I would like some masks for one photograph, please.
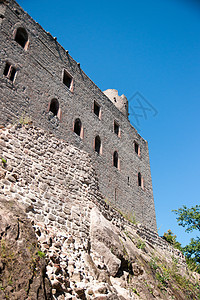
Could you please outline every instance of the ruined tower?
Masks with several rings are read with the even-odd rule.
[[[156,230],[156,221],[147,141],[142,138],[128,120],[128,101],[124,95],[119,96],[117,90],[107,90],[103,93],[83,71],[80,66],[49,32],[47,32],[37,23],[13,0],[0,1],[0,29],[1,33],[0,80],[1,103],[0,110],[0,124],[5,125],[11,122],[16,122],[21,118],[26,117],[31,119],[33,123],[49,132],[53,133],[57,138],[66,140],[73,145],[89,153],[96,170],[99,182],[99,189],[107,201],[124,213],[134,216],[137,221]]]

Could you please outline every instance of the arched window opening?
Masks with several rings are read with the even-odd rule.
[[[51,111],[55,117],[56,116],[57,116],[59,109],[59,104],[58,100],[54,98],[54,99],[51,100],[49,111]]]
[[[17,28],[17,30],[15,36],[15,40],[21,47],[25,48],[28,41],[28,34],[26,30],[24,28],[21,27]]]
[[[76,119],[74,123],[74,131],[79,137],[81,134],[81,129],[82,125],[80,119]]]
[[[114,165],[117,169],[118,167],[118,154],[116,150],[113,155],[113,167]]]
[[[99,155],[100,154],[101,146],[101,140],[99,136],[96,136],[95,139],[95,153],[96,151]]]

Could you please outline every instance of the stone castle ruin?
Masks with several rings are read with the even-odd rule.
[[[98,187],[105,200],[123,213],[127,214],[138,222],[156,231],[156,221],[147,141],[142,138],[128,120],[128,101],[124,95],[119,96],[117,90],[109,89],[103,92],[99,89],[83,71],[81,67],[57,41],[50,33],[46,31],[37,23],[13,0],[0,1],[1,58],[0,63],[0,89],[1,93],[0,124],[4,126],[9,123],[14,123],[20,120],[32,120],[34,124],[52,134],[57,138],[65,141],[79,149],[87,152],[90,156],[98,178]]]
[[[85,75],[80,66],[58,42],[26,13],[14,0],[0,1],[0,26],[1,34],[0,87],[1,96],[0,117],[0,299],[61,300],[104,300],[139,300],[143,299],[186,300],[185,281],[188,286],[191,299],[197,299],[199,276],[189,274],[183,254],[157,235],[153,195],[147,142],[140,136],[128,120],[128,101],[124,95],[119,96],[117,90],[108,89],[104,93]],[[184,288],[180,284],[184,281]]]

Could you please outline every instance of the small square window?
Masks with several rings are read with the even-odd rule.
[[[64,69],[63,79],[63,83],[71,90],[72,90],[73,84],[73,77],[65,70]]]
[[[95,100],[94,102],[94,106],[93,110],[95,115],[97,115],[98,118],[100,118],[100,107],[96,102]]]
[[[14,68],[11,64],[7,62],[5,67],[4,70],[4,74],[3,72],[4,76],[5,76],[11,81],[13,82],[15,78],[16,72],[16,68]]]
[[[114,123],[114,133],[118,136],[120,136],[120,130],[119,125],[115,120]]]

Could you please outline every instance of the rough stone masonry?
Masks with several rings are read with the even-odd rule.
[[[89,153],[99,181],[99,189],[106,199],[119,209],[150,228],[156,231],[156,221],[151,176],[147,141],[142,138],[128,121],[128,103],[125,95],[119,96],[117,90],[108,90],[103,93],[88,77],[83,71],[80,66],[58,42],[36,22],[13,0],[0,1],[0,30],[1,34],[0,55],[0,92],[1,96],[0,117],[0,125],[5,125],[11,122],[26,122],[31,119],[35,125],[46,130],[51,138],[52,152],[54,148],[54,136],[67,141],[78,148],[84,150]],[[55,174],[59,185],[59,175],[55,172],[48,176],[50,185]],[[80,157],[79,161],[73,162],[81,165],[84,161],[84,157]],[[38,163],[36,170],[41,167]],[[54,157],[53,161],[59,159]],[[45,160],[45,150],[43,154]]]
[[[33,226],[42,250],[45,254],[47,259],[47,274],[52,286],[53,299],[86,299],[90,300],[115,299],[125,300],[136,299],[174,299],[172,292],[162,295],[155,281],[149,266],[154,256],[165,261],[171,265],[174,258],[185,275],[186,269],[185,261],[181,252],[173,248],[153,231],[141,225],[134,224],[125,219],[121,214],[106,203],[99,189],[98,177],[92,162],[92,155],[56,137],[48,132],[32,125],[23,125],[19,124],[0,129],[0,155],[2,159],[0,169],[0,199],[2,216],[8,232],[10,227],[8,208],[13,212],[18,205],[18,223],[25,222],[19,212],[24,208]],[[11,293],[12,286],[4,281],[4,285],[0,295]],[[16,292],[21,295],[19,299],[27,299],[22,286],[18,285]],[[22,247],[23,235],[19,234],[19,238],[16,243],[16,249]],[[181,291],[176,299],[185,299]],[[29,300],[44,299],[43,297],[39,298],[30,297]],[[3,203],[6,203],[7,210],[3,210]],[[34,286],[30,283],[30,290],[34,290]],[[5,235],[1,235],[1,245]]]

